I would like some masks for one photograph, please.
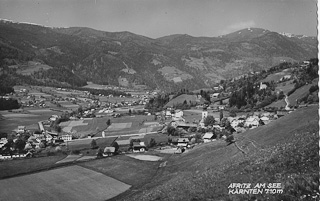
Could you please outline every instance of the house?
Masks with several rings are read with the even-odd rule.
[[[26,127],[24,126],[18,126],[18,130],[17,133],[22,134],[20,133],[25,133],[26,129]]]
[[[242,122],[236,119],[233,119],[230,125],[234,128],[235,128],[240,124],[238,123]]]
[[[115,154],[115,147],[105,147],[103,154],[103,156],[111,156]]]
[[[203,120],[208,116],[208,112],[205,108],[202,112],[202,118]]]
[[[189,143],[189,139],[187,138],[178,138],[177,141],[177,146],[180,147],[187,147]]]
[[[207,143],[205,142],[210,142],[215,140],[214,137],[215,137],[213,133],[212,132],[209,132],[205,133],[205,135],[203,137],[204,142]]]
[[[172,120],[176,122],[185,122],[185,119],[182,117],[172,117]]]
[[[146,146],[144,142],[133,142],[133,152],[145,152],[147,150]]]
[[[48,119],[53,122],[57,120],[59,118],[61,118],[57,115],[53,115]]]
[[[284,76],[279,80],[282,81],[283,81],[291,79],[292,76],[290,75],[286,75]]]
[[[210,95],[210,98],[218,98],[220,94],[221,93],[214,93]]]
[[[181,121],[177,121],[176,123],[175,121],[175,127],[177,128],[181,128],[185,129],[185,130],[193,127],[197,127],[197,125],[196,124],[186,123]]]
[[[244,127],[258,127],[259,125],[259,119],[255,117],[250,116],[252,117],[247,118],[244,124]]]
[[[72,139],[72,135],[68,134],[64,135],[62,135],[61,138],[63,141],[71,141]]]
[[[176,110],[174,114],[174,117],[179,118],[183,116],[183,111],[181,110]]]
[[[270,123],[270,121],[269,117],[264,116],[259,119],[262,120],[264,124],[266,124]]]
[[[8,142],[6,138],[2,138],[0,141],[0,149]]]
[[[288,113],[285,111],[277,111],[277,114],[276,114],[279,118],[286,115]]]

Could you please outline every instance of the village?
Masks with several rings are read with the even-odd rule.
[[[16,93],[11,95],[20,99],[23,109],[11,110],[11,114],[26,115],[26,109],[33,108],[28,112],[33,111],[43,112],[50,111],[51,116],[32,123],[37,125],[29,128],[25,125],[18,125],[9,136],[1,136],[0,147],[2,151],[2,159],[18,157],[27,157],[36,155],[35,153],[50,149],[56,150],[75,151],[70,147],[78,141],[87,142],[78,150],[91,148],[92,141],[98,141],[102,138],[117,138],[111,144],[105,143],[101,148],[106,156],[110,155],[110,150],[119,153],[130,150],[134,152],[146,152],[148,148],[159,149],[161,153],[182,153],[200,143],[212,142],[220,139],[225,140],[233,134],[240,134],[249,129],[253,129],[267,124],[279,118],[292,111],[289,107],[287,110],[273,112],[261,111],[236,113],[229,110],[227,103],[228,93],[223,94],[216,91],[222,91],[222,86],[217,86],[214,93],[210,94],[211,100],[217,100],[211,104],[207,104],[200,95],[194,95],[196,103],[195,107],[186,110],[176,109],[170,105],[160,112],[151,113],[144,109],[149,100],[159,92],[145,92],[138,95],[132,95],[128,98],[121,95],[117,97],[100,95],[95,96],[86,91],[81,91],[58,88],[42,88],[38,92],[34,92],[36,87],[29,89],[18,87]],[[115,141],[122,149],[111,148]],[[153,136],[147,141],[143,139],[145,135]],[[140,122],[134,125],[132,118]],[[105,128],[99,128],[103,122]],[[260,84],[260,89],[267,87]],[[89,153],[96,156],[98,153]]]

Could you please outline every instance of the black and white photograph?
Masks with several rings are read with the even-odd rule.
[[[319,83],[318,0],[0,0],[0,201],[266,201],[320,201],[319,174]]]

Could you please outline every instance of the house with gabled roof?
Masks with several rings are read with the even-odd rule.
[[[204,142],[207,143],[205,142],[210,142],[215,140],[215,136],[214,135],[212,132],[209,132],[205,133],[205,135],[203,137]]]

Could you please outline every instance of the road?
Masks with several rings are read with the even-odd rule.
[[[290,104],[289,100],[287,95],[285,95],[285,101],[286,103],[285,110],[291,110],[289,106]]]

